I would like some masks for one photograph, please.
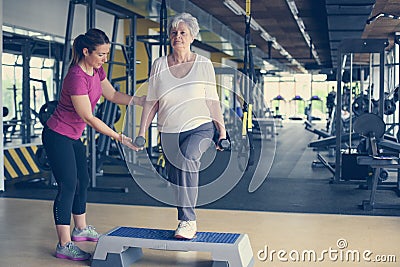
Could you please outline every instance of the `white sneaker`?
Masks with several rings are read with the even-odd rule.
[[[197,230],[196,221],[180,221],[180,222],[177,229],[176,229],[174,237],[178,239],[192,239],[195,237]]]

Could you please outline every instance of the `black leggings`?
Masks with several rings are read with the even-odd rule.
[[[89,183],[88,165],[85,152],[85,147],[80,139],[74,140],[53,131],[46,126],[42,135],[42,139],[52,171],[58,186],[58,193],[55,199],[53,207],[53,214],[56,225],[70,225],[71,218],[71,214],[80,215],[86,212],[87,190]]]

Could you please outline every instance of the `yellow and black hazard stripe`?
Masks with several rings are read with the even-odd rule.
[[[41,171],[35,161],[35,154],[38,148],[37,145],[26,146],[13,148],[4,148],[4,175],[6,180],[8,180],[20,177],[27,176],[41,172]]]

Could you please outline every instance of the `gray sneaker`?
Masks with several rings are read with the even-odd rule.
[[[87,225],[87,227],[81,230],[75,227],[72,232],[71,239],[74,241],[80,242],[81,241],[90,241],[97,242],[100,236],[100,234],[96,232],[94,227],[90,225]]]
[[[82,261],[87,260],[91,257],[90,253],[88,253],[82,250],[72,242],[68,242],[65,246],[61,246],[58,242],[56,249],[56,254],[54,255],[58,258],[67,259],[77,261]]]

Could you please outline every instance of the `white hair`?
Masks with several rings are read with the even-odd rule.
[[[168,24],[168,34],[169,36],[172,28],[177,28],[179,24],[181,22],[185,23],[187,27],[188,27],[191,34],[194,38],[196,38],[199,32],[199,27],[197,19],[190,14],[188,13],[181,13],[176,15],[171,18]]]

